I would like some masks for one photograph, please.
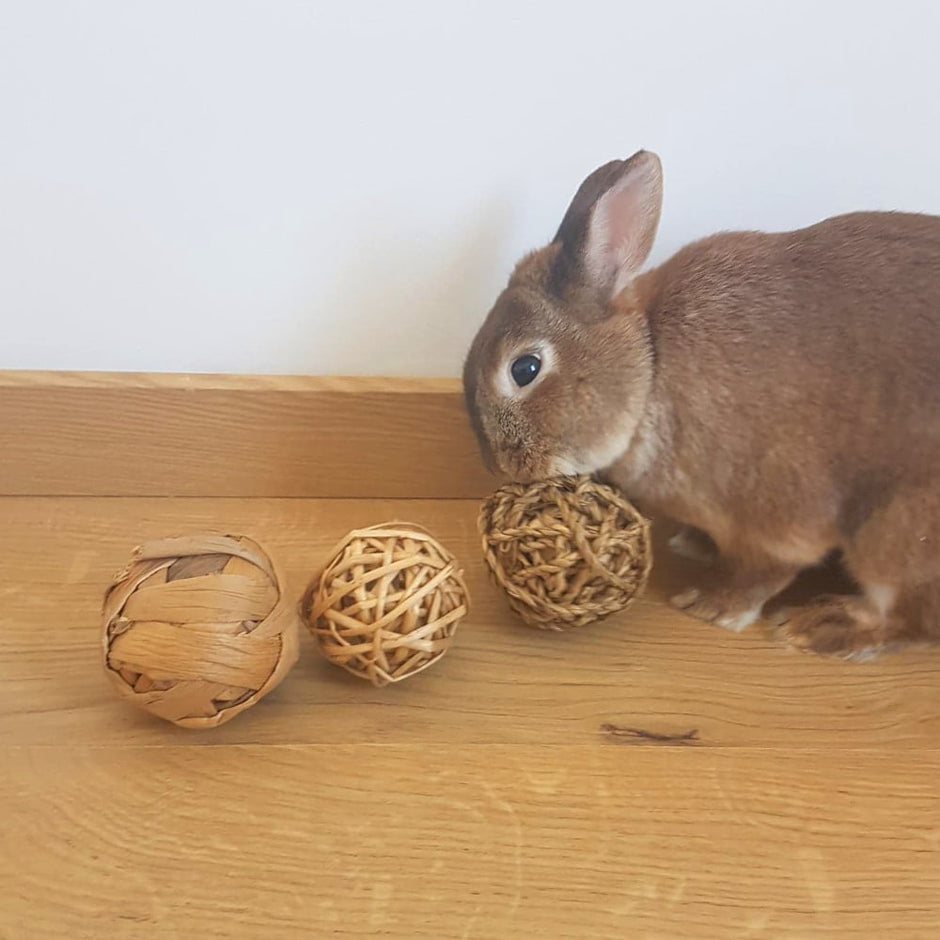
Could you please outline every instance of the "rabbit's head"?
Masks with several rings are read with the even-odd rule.
[[[474,340],[464,366],[464,387],[467,407],[486,462],[511,478],[524,481],[557,474],[590,473],[606,468],[630,446],[652,382],[653,353],[645,310],[644,285],[635,278],[651,249],[660,216],[662,189],[660,159],[642,150],[626,160],[608,163],[591,174],[579,188],[552,242],[521,260]]]

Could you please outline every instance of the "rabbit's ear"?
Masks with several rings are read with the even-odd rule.
[[[558,290],[577,285],[589,286],[600,292],[607,301],[623,289],[647,259],[657,231],[662,201],[662,173],[659,158],[651,152],[639,151],[627,160],[608,163],[592,173],[582,184],[571,203],[554,239],[560,246],[553,275]]]

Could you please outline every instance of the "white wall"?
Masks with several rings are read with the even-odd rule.
[[[32,0],[3,5],[0,19],[0,368],[421,374],[457,375],[467,343],[519,254],[549,239],[580,179],[598,164],[644,147],[659,151],[666,167],[666,208],[654,261],[691,238],[725,226],[788,228],[856,207],[940,211],[940,3],[854,0],[625,0],[288,2],[284,0],[97,0],[87,3]]]

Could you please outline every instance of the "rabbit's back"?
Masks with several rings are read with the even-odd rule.
[[[899,443],[913,430],[929,434],[940,421],[940,217],[894,213],[859,213],[831,219],[795,233],[726,233],[689,245],[651,275],[653,295],[648,308],[662,391],[698,421],[710,425],[709,414],[740,426],[743,436],[784,426],[801,435],[814,433],[857,440],[890,438]]]

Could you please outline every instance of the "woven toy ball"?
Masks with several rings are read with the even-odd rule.
[[[220,725],[255,703],[279,684],[298,657],[299,642],[296,604],[285,597],[281,575],[262,547],[248,538],[212,535],[155,540],[136,549],[129,564],[106,593],[104,608],[104,651],[107,674],[120,695],[134,705],[184,727],[202,728]]]
[[[443,656],[450,645],[458,625],[469,610],[469,595],[455,558],[421,527],[405,523],[391,523],[350,532],[336,547],[328,564],[313,580],[302,602],[303,615],[327,660],[378,686],[398,682],[427,668]]]
[[[484,502],[479,519],[484,559],[496,583],[505,590],[511,608],[529,625],[556,631],[584,625],[626,608],[644,589],[652,563],[649,522],[614,489],[585,477],[563,477],[526,485],[513,483],[502,486]]]

